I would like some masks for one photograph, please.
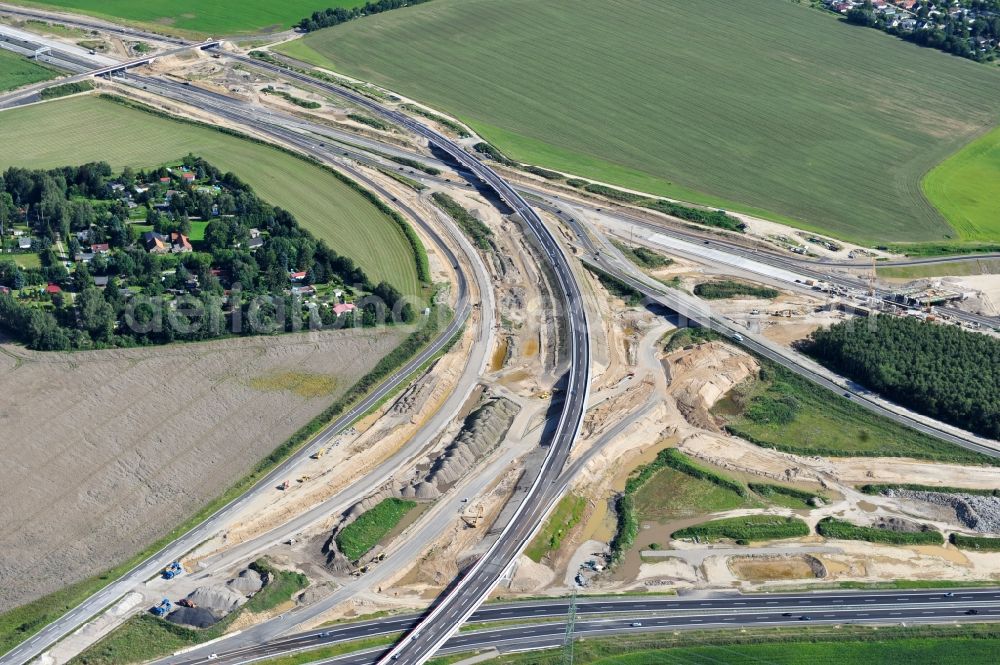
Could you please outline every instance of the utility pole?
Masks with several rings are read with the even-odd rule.
[[[574,659],[574,650],[573,637],[577,612],[576,597],[577,593],[575,585],[569,603],[563,649],[563,665],[573,665]]]

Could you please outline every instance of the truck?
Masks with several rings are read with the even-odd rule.
[[[183,570],[179,562],[175,561],[169,565],[162,570],[161,574],[163,578],[168,580],[173,578],[181,574]]]
[[[162,617],[166,615],[172,608],[172,603],[167,598],[163,598],[161,602],[157,605],[150,609],[151,613],[158,617]]]

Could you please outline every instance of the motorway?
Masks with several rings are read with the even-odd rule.
[[[581,426],[589,392],[590,348],[589,331],[582,296],[571,267],[560,246],[537,214],[521,195],[492,169],[437,132],[401,113],[390,110],[358,94],[276,66],[240,56],[229,56],[265,69],[273,68],[282,76],[307,80],[311,85],[349,100],[425,138],[490,187],[520,216],[547,258],[564,301],[564,316],[569,328],[566,335],[569,367],[566,379],[565,396],[556,428],[550,440],[542,443],[549,448],[538,475],[507,525],[490,548],[437,602],[431,612],[381,661],[415,664],[423,663],[430,658],[486,598],[526,545],[559,496],[553,485],[557,482]]]
[[[913,621],[969,620],[968,609],[977,609],[976,620],[1000,619],[1000,589],[905,590],[853,592],[845,591],[748,595],[733,594],[710,597],[636,596],[577,598],[575,634],[584,635],[687,628],[736,627],[778,625],[801,625],[803,614],[813,622],[886,624]],[[469,618],[471,624],[503,623],[503,627],[484,626],[475,631],[460,633],[447,641],[442,651],[453,652],[493,647],[505,650],[558,646],[563,642],[568,599],[484,605]],[[234,665],[372,637],[393,635],[411,630],[419,622],[419,614],[406,615],[332,626],[283,637],[261,645],[226,651],[216,650],[216,665]],[[383,648],[329,661],[372,664],[387,651]],[[173,660],[176,665],[192,665],[205,662],[205,654]]]
[[[621,280],[651,300],[680,315],[690,323],[711,329],[724,335],[732,342],[774,362],[806,379],[839,395],[845,396],[871,412],[955,445],[993,457],[1000,457],[1000,448],[996,443],[943,424],[939,426],[930,421],[908,412],[893,404],[890,409],[874,396],[858,390],[849,383],[840,384],[833,380],[836,376],[805,357],[779,347],[762,336],[752,334],[734,322],[715,316],[705,302],[678,290],[669,288],[644,274],[603,236],[589,229],[578,218],[556,212],[573,232],[591,258],[600,254],[601,259],[582,259]],[[599,247],[591,235],[598,237]]]
[[[136,585],[154,576],[168,563],[179,558],[215,533],[224,524],[260,493],[270,491],[289,473],[289,469],[305,459],[399,387],[415,371],[439,352],[461,329],[472,308],[468,295],[468,285],[464,273],[459,269],[456,288],[458,296],[454,316],[447,327],[425,348],[351,409],[322,430],[311,443],[281,464],[260,480],[242,496],[223,507],[199,525],[136,566],[119,579],[94,594],[82,603],[0,658],[0,665],[19,665],[27,662],[79,626],[112,604]],[[440,243],[446,258],[457,265],[459,260],[446,244]],[[422,219],[404,205],[403,210],[422,225]],[[303,141],[299,135],[280,136],[284,140]],[[434,234],[432,227],[424,227],[425,232]],[[382,195],[388,198],[388,193],[383,191]]]
[[[223,54],[264,69],[272,69],[282,77],[303,80],[312,86],[348,99],[425,138],[490,187],[519,214],[540,245],[540,251],[546,256],[564,298],[569,329],[566,336],[569,366],[564,405],[543,466],[527,497],[519,506],[511,522],[488,552],[441,598],[431,613],[421,620],[410,634],[378,662],[421,663],[447,642],[447,649],[467,636],[448,639],[460,623],[469,618],[509,567],[558,497],[557,484],[573,441],[578,432],[588,393],[589,351],[586,316],[579,290],[566,257],[537,214],[518,192],[491,169],[439,134],[404,115],[385,108],[362,96],[304,75],[248,58]],[[93,614],[114,600],[112,585],[2,659],[0,663],[24,662],[45,647],[38,642],[52,643],[62,626],[63,634],[86,618],[87,606]],[[168,561],[201,541],[193,532],[160,553],[156,566],[143,572],[141,564],[129,574],[147,578],[155,573],[162,561]],[[325,434],[332,433],[359,412],[396,386],[383,389],[384,385],[370,398],[328,428]],[[673,293],[647,293],[655,287],[641,281],[636,287],[669,307]],[[733,334],[732,324],[714,318],[708,313],[706,324]],[[932,618],[949,616],[956,609],[949,607],[937,607],[929,611]],[[258,484],[266,486],[276,481],[285,472],[280,468]],[[435,352],[433,346],[408,365],[417,366]],[[453,333],[464,317],[461,309],[449,328]],[[809,376],[811,380],[828,383],[831,390],[842,391],[837,384]],[[539,643],[554,636],[540,633],[531,637]],[[635,278],[624,269],[619,277],[631,283]],[[784,365],[796,371],[795,363],[774,359]],[[221,510],[241,505],[246,496]],[[690,311],[687,304],[674,302],[674,306]],[[405,368],[395,375],[404,378],[409,372]],[[442,345],[451,335],[445,334],[438,338]],[[765,355],[769,347],[761,345],[761,350],[753,349]],[[748,348],[756,341],[743,341]],[[837,615],[837,621],[850,617]],[[317,444],[301,454],[308,454]]]

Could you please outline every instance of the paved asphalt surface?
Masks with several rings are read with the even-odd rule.
[[[849,398],[870,411],[901,424],[961,447],[995,457],[1000,457],[1000,448],[983,445],[972,439],[953,434],[896,411],[887,409],[869,396],[850,387],[836,383],[804,363],[797,361],[782,353],[765,338],[751,334],[733,322],[715,316],[704,302],[658,283],[644,275],[613,246],[605,240],[600,247],[596,246],[587,230],[578,219],[562,216],[592,257],[600,253],[601,259],[583,259],[588,263],[605,271],[636,289],[645,296],[697,325],[707,327],[728,337],[730,341],[740,345],[831,391]]]
[[[581,296],[564,255],[535,212],[520,195],[497,174],[444,137],[403,115],[384,108],[364,97],[295,72],[247,58],[241,58],[260,68],[272,69],[286,78],[296,78],[348,99],[428,139],[496,191],[519,214],[539,241],[566,299],[570,330],[567,338],[571,361],[563,410],[544,465],[530,493],[496,544],[459,580],[415,630],[378,662],[422,663],[440,647],[448,649],[515,643],[521,648],[534,648],[561,643],[563,632],[562,625],[537,626],[517,631],[515,639],[505,630],[449,637],[477,608],[531,536],[558,495],[553,490],[579,427],[587,396],[589,345]],[[965,606],[956,609],[954,600],[938,594],[892,594],[859,594],[856,598],[876,609],[825,612],[811,619],[821,621],[861,621],[936,620],[966,617]],[[107,605],[128,589],[123,577],[1,659],[0,664],[23,663]],[[735,617],[730,614],[644,619],[642,628],[614,622],[578,622],[577,633],[697,626],[788,622],[790,618],[763,610],[759,615]],[[151,577],[165,563],[191,548],[212,530],[212,525],[248,500],[245,494],[187,535],[131,571],[126,578],[133,581]],[[324,439],[365,410],[441,347],[459,327],[464,316],[459,316],[438,340],[362,403],[324,431]],[[655,293],[655,288],[624,273],[616,275],[670,308],[672,293]],[[284,475],[283,465],[254,487],[267,487]],[[890,595],[904,605],[891,610],[875,608]],[[708,324],[732,335],[731,324],[709,317]],[[744,345],[771,358],[767,346],[754,347],[756,341],[744,339]],[[927,432],[928,427],[908,422],[893,412],[882,414]],[[358,660],[334,659],[329,662],[374,662],[377,652]],[[722,599],[702,602],[726,602],[730,608],[745,604],[746,600]],[[557,610],[551,606],[531,609],[538,617]],[[839,391],[842,387],[809,375],[810,379]],[[976,599],[968,592],[957,592],[957,597],[966,603]],[[41,17],[46,15],[17,10],[11,13]],[[136,31],[112,29],[116,32],[144,36]],[[786,366],[790,364],[783,356],[772,359]],[[1000,609],[984,609],[981,614],[1000,613]],[[311,639],[330,639],[313,631]],[[94,24],[95,29],[109,29],[106,25]],[[176,40],[184,48],[195,46]],[[761,254],[753,251],[754,259],[761,260]],[[76,25],[88,26],[86,22],[72,21]],[[388,620],[374,625],[393,625]],[[398,624],[393,632],[407,628]],[[685,303],[673,305],[689,309]],[[247,662],[245,657],[231,662]]]
[[[756,625],[801,625],[806,615],[813,622],[852,623],[896,623],[905,621],[982,620],[1000,619],[1000,589],[957,589],[953,591],[883,591],[745,595],[687,598],[671,596],[578,598],[576,634],[638,632],[660,629],[723,627],[729,628]],[[470,623],[504,622],[504,627],[482,629],[452,636],[442,649],[451,652],[493,647],[503,650],[556,646],[562,643],[566,625],[561,621],[529,625],[537,621],[560,619],[567,615],[568,603],[564,598],[551,600],[489,605],[479,608],[469,619]],[[410,630],[419,622],[419,615],[407,615],[307,631],[252,647],[217,652],[216,665],[233,665],[360,639],[396,634]],[[372,664],[385,655],[387,648],[383,647],[362,653],[318,662]],[[206,656],[177,661],[178,665],[193,665],[206,662]],[[975,608],[977,615],[965,614]]]
[[[407,377],[441,350],[462,327],[471,309],[465,275],[457,270],[459,277],[457,292],[459,297],[454,318],[429,346],[393,374],[356,406],[329,425],[316,437],[311,445],[303,449],[270,472],[242,496],[225,506],[199,525],[138,565],[116,581],[96,593],[72,610],[44,628],[31,638],[0,658],[0,665],[17,665],[25,663],[112,604],[136,585],[154,576],[171,561],[176,560],[213,534],[234,514],[259,493],[271,491],[288,473],[288,469],[310,455],[404,382]],[[457,265],[457,257],[442,243],[444,254]],[[422,223],[412,210],[397,202],[400,207],[414,219]],[[303,141],[300,135],[281,138]],[[388,192],[381,191],[383,197],[392,198]],[[433,227],[427,226],[425,230],[433,235]],[[309,146],[309,152],[315,154],[316,150]]]
[[[588,325],[582,297],[571,268],[561,249],[538,215],[520,194],[490,168],[442,135],[400,113],[385,108],[361,95],[289,70],[241,56],[231,57],[265,69],[272,69],[283,77],[304,80],[312,86],[345,98],[425,138],[489,186],[521,217],[547,257],[564,301],[564,313],[569,326],[568,335],[569,367],[562,410],[554,434],[542,444],[549,448],[538,475],[508,524],[491,548],[440,597],[432,610],[381,662],[422,663],[431,657],[484,600],[526,545],[558,496],[556,484],[581,425],[589,392],[590,349]]]

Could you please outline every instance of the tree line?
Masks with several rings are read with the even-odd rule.
[[[407,6],[421,4],[429,0],[378,0],[374,2],[370,0],[362,6],[351,8],[339,7],[313,12],[311,16],[302,19],[296,24],[297,28],[305,32],[310,32],[324,28],[334,26],[361,17],[380,13]]]
[[[990,438],[1000,439],[1000,341],[986,335],[967,331],[955,326],[934,324],[910,317],[899,317],[884,315],[869,321],[846,321],[813,333],[803,346],[805,351],[827,366],[893,401],[926,415]]]

